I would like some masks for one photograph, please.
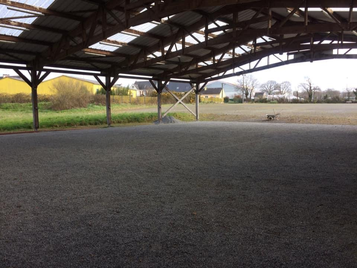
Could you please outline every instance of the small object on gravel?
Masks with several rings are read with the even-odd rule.
[[[162,123],[166,124],[173,123],[179,123],[183,122],[177,119],[172,116],[166,116],[164,117],[163,117],[161,122],[159,122],[159,120],[154,121],[154,124],[158,124]]]
[[[266,114],[267,119],[269,120],[273,120],[277,119],[278,121],[278,118],[280,114],[280,113],[282,110],[278,113],[277,114],[273,108],[273,114]]]
[[[277,119],[280,114],[281,113],[276,113],[278,114],[266,114],[268,120],[273,120]]]

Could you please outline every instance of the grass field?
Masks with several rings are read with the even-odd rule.
[[[345,125],[357,125],[357,104],[268,104],[257,104],[200,104],[200,120],[211,121],[228,121],[251,122],[258,122],[267,121],[266,114],[280,113],[278,122],[285,123],[318,124]],[[144,108],[138,109],[135,111],[148,112],[156,112],[155,107],[150,108]],[[176,112],[186,112],[185,108],[177,105]],[[193,110],[195,110],[195,106],[191,104],[186,105]]]
[[[48,103],[39,103],[39,113],[40,129],[69,128],[85,126],[106,126],[106,110],[105,106],[97,105],[91,105],[87,108],[73,109],[70,110],[56,111],[51,110]],[[32,130],[32,108],[30,103],[17,104],[11,103],[4,104],[0,104],[0,131],[17,131]],[[144,112],[136,110],[138,107],[137,105],[123,104],[115,104],[111,106],[112,114],[112,119],[113,125],[122,124],[138,124],[153,123],[153,121],[157,120],[157,114],[154,108],[153,112]],[[182,112],[177,113],[171,113],[171,115],[183,121],[194,120],[190,115]],[[140,107],[144,109],[150,108],[152,106],[141,105]]]
[[[267,121],[266,114],[281,113],[277,122],[286,123],[330,124],[335,125],[357,125],[357,104],[200,104],[200,120],[207,121],[225,121],[258,122]],[[39,112],[40,128],[45,129],[62,128],[86,126],[106,126],[106,112],[104,106],[96,105],[91,105],[87,108],[75,109],[60,111],[54,111],[49,108],[49,103],[39,103]],[[0,104],[0,131],[20,131],[32,129],[32,109],[30,103],[18,104],[7,103],[5,104]],[[112,104],[112,120],[114,125],[151,123],[157,119],[157,106],[151,105]],[[177,106],[171,115],[182,121],[190,121],[195,118],[181,106]],[[163,105],[163,113],[171,106],[169,105]],[[189,108],[195,111],[195,105],[188,104]]]

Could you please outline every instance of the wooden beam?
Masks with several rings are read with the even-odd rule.
[[[346,27],[342,26],[342,22],[343,21],[339,20],[343,18],[338,19],[338,16],[334,14],[335,13],[331,10],[333,9],[323,7],[322,10],[331,18],[343,29]]]

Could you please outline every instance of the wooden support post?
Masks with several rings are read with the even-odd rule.
[[[32,101],[33,119],[33,127],[36,132],[39,128],[39,124],[38,105],[38,97],[37,90],[38,86],[36,69],[34,68],[32,68],[31,73],[31,97]]]
[[[200,93],[204,88],[205,90],[205,87],[207,83],[206,81],[200,88],[200,83],[196,83],[195,93],[196,95],[196,99],[195,97],[196,103],[196,120],[199,121],[199,109],[200,97]]]
[[[163,90],[166,86],[169,81],[170,80],[166,80],[165,79],[164,84],[162,80],[158,80],[158,84],[157,85],[152,81],[154,80],[149,80],[155,90],[157,91],[158,95],[157,99],[158,113],[158,121],[159,123],[162,122],[162,115],[161,98],[161,94]]]
[[[106,75],[105,79],[106,79],[105,83],[106,89],[105,87],[106,93],[106,108],[107,124],[109,128],[111,125],[111,102],[110,98],[111,88],[110,76],[108,75]]]
[[[31,88],[31,98],[32,102],[33,118],[33,128],[35,132],[39,129],[39,125],[38,104],[38,99],[37,90],[38,86],[50,73],[49,71],[45,72],[41,77],[41,70],[38,74],[34,63],[34,66],[29,70],[31,78],[30,77],[30,81],[19,69],[15,68],[13,69]]]
[[[156,91],[158,95],[157,96],[157,100],[158,116],[158,122],[160,123],[162,120],[161,102],[161,95],[163,88],[163,84],[161,80],[159,80],[157,85],[152,81],[154,80],[149,80],[153,87]]]
[[[157,91],[158,95],[157,96],[157,101],[158,115],[158,119],[159,123],[162,122],[162,112],[161,101],[162,87],[163,89],[162,85],[162,81],[160,79],[158,82]]]
[[[196,109],[196,121],[199,121],[199,107],[200,97],[199,92],[200,94],[199,89],[200,85],[198,82],[196,85],[195,95]]]
[[[101,86],[105,89],[106,93],[106,110],[107,124],[109,128],[111,125],[111,101],[110,97],[111,93],[111,89],[114,85],[118,79],[120,77],[117,75],[115,75],[111,82],[111,78],[110,74],[106,74],[105,79],[105,83],[103,83],[101,79],[96,75],[94,75],[95,78]]]
[[[158,116],[158,121],[161,122],[162,120],[162,115],[161,100],[161,96],[162,92],[158,92],[157,99]]]

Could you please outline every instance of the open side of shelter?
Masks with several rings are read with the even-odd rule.
[[[25,3],[21,1],[0,0],[0,68],[12,68],[31,88],[35,130],[39,129],[37,97],[37,86],[52,72],[93,75],[106,91],[107,109],[107,124],[111,124],[110,90],[119,78],[149,79],[158,94],[158,120],[162,119],[161,102],[161,94],[163,90],[171,91],[166,87],[168,81],[189,82],[196,95],[196,111],[191,113],[199,119],[199,95],[205,84],[211,81],[293,63],[339,58],[356,59],[357,39],[357,2],[352,0],[290,0],[286,1],[272,0],[133,0],[87,0],[69,1],[50,0],[42,1],[30,0]],[[186,105],[172,93],[177,102],[170,110],[179,104]]]

